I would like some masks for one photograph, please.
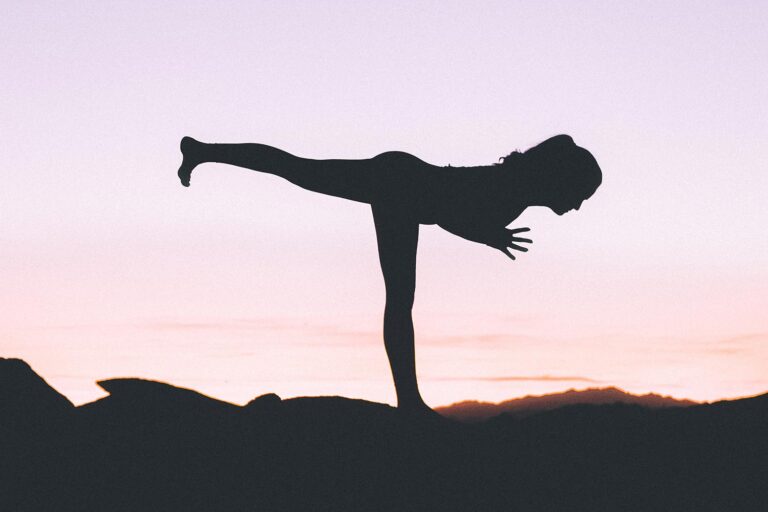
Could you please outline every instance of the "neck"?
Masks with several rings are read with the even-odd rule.
[[[543,179],[543,173],[528,169],[523,168],[509,173],[507,178],[509,181],[506,189],[512,191],[513,196],[513,202],[522,207],[523,209],[530,206],[547,206],[546,198],[549,196],[546,185]]]

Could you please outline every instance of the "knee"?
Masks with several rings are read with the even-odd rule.
[[[414,293],[408,293],[400,292],[398,293],[388,293],[386,299],[385,314],[392,315],[410,315],[414,304]]]

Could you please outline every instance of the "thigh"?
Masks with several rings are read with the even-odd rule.
[[[409,309],[412,305],[415,291],[416,261],[419,227],[419,223],[410,215],[400,209],[384,203],[373,203],[372,208],[373,216],[376,229],[379,257],[386,288],[388,306],[399,305]]]
[[[346,199],[367,203],[372,203],[376,195],[377,187],[376,177],[379,164],[372,159],[364,160],[343,160],[339,159],[323,160],[306,159],[298,157],[277,174],[308,190]]]

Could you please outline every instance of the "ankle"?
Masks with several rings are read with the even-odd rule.
[[[416,411],[419,410],[430,409],[420,396],[415,397],[409,397],[406,399],[398,399],[398,409],[405,410],[412,410]]]
[[[198,163],[205,161],[204,155],[207,153],[206,149],[209,145],[187,136],[182,138],[180,148],[185,158]]]

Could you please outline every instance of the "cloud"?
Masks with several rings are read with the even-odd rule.
[[[540,343],[545,339],[535,336],[507,333],[487,333],[489,334],[467,335],[436,335],[424,336],[419,339],[417,334],[417,343],[424,343],[440,345],[469,344],[490,344],[501,343],[506,344],[514,342],[518,343],[522,342],[535,343]]]
[[[721,356],[753,354],[761,349],[764,349],[768,340],[768,333],[756,332],[758,333],[748,333],[719,338],[694,344],[695,348],[701,352]]]
[[[230,319],[219,321],[198,321],[194,322],[186,321],[158,321],[140,322],[139,326],[150,330],[173,331],[219,331],[268,330],[291,329],[300,329],[305,327],[299,323],[291,323],[285,320],[267,319]]]
[[[312,323],[301,320],[281,318],[255,318],[253,319],[232,319],[208,321],[152,321],[140,322],[136,324],[138,328],[158,332],[173,332],[195,334],[217,333],[222,339],[231,336],[242,336],[257,337],[261,339],[270,339],[277,333],[284,333],[297,338],[293,343],[315,344],[319,343],[349,346],[357,346],[361,343],[375,341],[380,343],[382,336],[381,331],[371,330],[359,330],[347,329],[339,325]]]
[[[541,375],[539,376],[487,376],[465,377],[443,377],[429,378],[425,380],[454,381],[475,381],[498,382],[572,382],[601,383],[601,381],[586,377],[578,376],[563,376]]]
[[[768,333],[748,333],[719,339],[715,343],[719,345],[748,344],[753,343],[757,341],[765,341],[768,337]]]

